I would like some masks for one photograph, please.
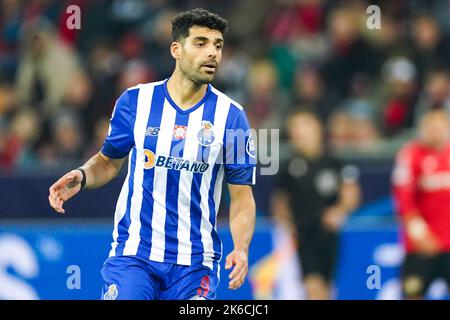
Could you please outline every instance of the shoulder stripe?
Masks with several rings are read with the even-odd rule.
[[[161,81],[145,83],[140,83],[134,86],[127,88],[126,91],[127,91],[135,89],[146,88],[151,87],[155,87],[159,85],[164,83],[165,80],[161,80]]]
[[[218,90],[212,86],[211,85],[211,89],[216,95],[220,96],[226,100],[231,104],[232,104],[238,108],[238,109],[243,110],[244,110],[243,106],[222,92]]]

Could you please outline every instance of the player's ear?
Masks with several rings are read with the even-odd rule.
[[[181,54],[182,44],[179,42],[173,41],[175,42],[172,42],[170,49],[172,57],[177,60],[180,59]]]

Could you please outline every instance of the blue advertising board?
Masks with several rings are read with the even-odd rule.
[[[106,223],[34,224],[21,225],[15,224],[5,224],[0,227],[0,299],[99,299],[103,282],[100,272],[103,263],[109,253],[112,227]],[[228,275],[230,271],[224,269],[225,257],[232,249],[232,237],[226,225],[218,229],[223,242],[224,256],[221,262],[221,280],[218,290],[218,299],[252,299],[252,288],[248,281],[237,291],[228,290]],[[261,223],[255,232],[252,244],[249,261],[251,265],[272,250],[272,239],[269,227]]]
[[[1,223],[0,228],[0,299],[99,299],[103,283],[100,271],[110,249],[112,223],[84,221],[80,222],[58,223],[51,222],[33,223]],[[340,248],[335,280],[335,298],[340,299],[400,299],[400,267],[404,257],[402,246],[398,242],[398,230],[394,223],[380,223],[381,217],[369,217],[365,222],[349,223],[340,235]],[[268,222],[258,222],[250,250],[249,265],[249,273],[246,281],[239,290],[228,290],[228,276],[230,271],[224,269],[225,257],[233,248],[231,234],[227,225],[220,225],[218,230],[223,243],[224,255],[221,262],[220,282],[217,292],[217,298],[227,300],[262,299],[303,299],[304,295],[301,286],[301,274],[295,248],[284,230]],[[431,288],[427,296],[432,299],[442,299],[446,298],[446,285],[438,279]],[[378,219],[378,224],[367,220]]]

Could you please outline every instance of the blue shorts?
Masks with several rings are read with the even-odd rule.
[[[136,256],[117,256],[113,257],[109,257],[104,263],[101,273],[105,284],[102,289],[102,300],[153,300],[157,299],[166,300],[193,300],[215,299],[216,295],[216,289],[218,285],[218,277],[216,272],[205,266],[188,266],[165,263],[146,260]]]

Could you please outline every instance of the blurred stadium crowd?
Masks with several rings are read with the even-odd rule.
[[[169,77],[174,65],[169,49],[171,38],[171,19],[179,11],[201,6],[223,16],[231,22],[224,49],[224,57],[214,84],[244,105],[253,128],[284,128],[287,114],[296,107],[312,110],[326,125],[328,146],[336,154],[390,157],[413,133],[419,116],[432,107],[450,109],[450,25],[448,0],[420,1],[284,0],[209,1],[191,0],[79,0],[67,1],[45,0],[0,0],[0,168],[5,171],[32,168],[74,167],[99,150],[107,131],[109,118],[116,99],[123,90],[138,83],[154,81]],[[81,7],[81,30],[69,30],[66,25],[67,7],[73,3]],[[381,8],[381,30],[369,30],[366,25],[368,4],[378,4]]]

